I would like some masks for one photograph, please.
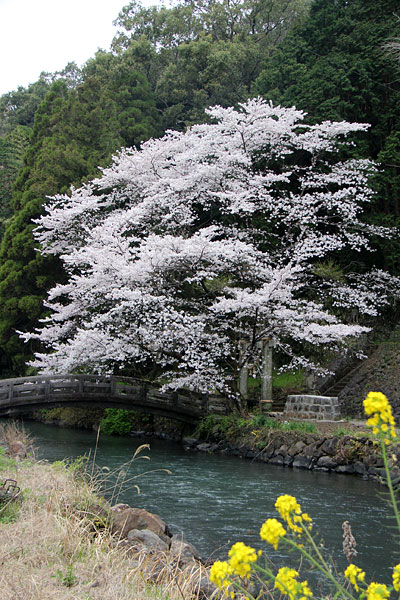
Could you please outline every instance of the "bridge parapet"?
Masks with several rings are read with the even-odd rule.
[[[127,408],[159,415],[182,421],[194,422],[212,412],[220,414],[229,414],[232,410],[232,403],[222,396],[203,394],[182,389],[174,391],[161,392],[160,387],[150,382],[127,377],[75,374],[66,375],[44,375],[0,380],[0,414],[7,414],[57,406],[92,405]]]

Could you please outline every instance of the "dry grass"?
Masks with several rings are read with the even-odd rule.
[[[29,433],[25,431],[23,424],[15,421],[9,421],[4,424],[0,424],[0,441],[10,447],[14,442],[22,442],[26,448],[28,453],[34,456],[34,443],[33,439]]]
[[[166,555],[153,556],[144,552],[133,555],[122,549],[111,536],[104,522],[107,518],[107,506],[86,482],[77,480],[73,473],[60,463],[52,465],[27,460],[23,461],[7,461],[0,473],[1,479],[10,478],[16,479],[22,491],[22,500],[14,522],[3,522],[0,514],[0,580],[1,600],[157,600],[186,600],[198,596],[196,585],[204,568],[195,564],[185,572],[180,569],[177,561]]]

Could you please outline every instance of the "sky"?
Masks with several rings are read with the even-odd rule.
[[[37,81],[42,71],[51,72],[62,70],[68,62],[75,62],[80,66],[95,53],[98,48],[108,50],[112,39],[116,31],[111,22],[117,17],[122,7],[128,4],[130,0],[0,0],[0,95]],[[159,4],[158,0],[142,0],[143,5]]]

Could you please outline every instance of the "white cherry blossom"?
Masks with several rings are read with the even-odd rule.
[[[258,98],[241,105],[239,109],[215,107],[208,110],[213,123],[193,126],[184,133],[168,132],[163,138],[148,141],[139,149],[122,149],[100,177],[67,195],[57,195],[49,200],[45,215],[37,221],[36,235],[42,252],[59,255],[64,262],[70,280],[51,289],[47,302],[50,314],[38,331],[21,334],[25,339],[38,338],[46,349],[31,364],[43,371],[63,373],[78,370],[100,373],[156,371],[167,387],[187,387],[203,391],[217,390],[234,393],[241,364],[257,352],[257,342],[264,337],[275,337],[278,351],[290,356],[291,366],[313,364],[300,349],[312,346],[339,348],[347,338],[367,331],[354,319],[354,314],[373,316],[388,299],[385,289],[396,286],[387,274],[378,274],[374,287],[369,276],[347,274],[340,282],[319,277],[315,265],[349,250],[356,251],[367,248],[370,234],[389,235],[388,230],[365,225],[360,219],[364,207],[373,197],[367,179],[375,167],[367,160],[341,160],[336,146],[352,132],[366,130],[366,124],[330,123],[308,126],[302,122],[304,114],[294,108],[276,107]],[[248,339],[247,356],[239,356],[239,339]]]

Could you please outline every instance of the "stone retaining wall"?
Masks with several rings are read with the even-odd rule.
[[[384,482],[385,476],[383,461],[379,453],[379,449],[369,437],[355,438],[350,436],[317,438],[311,434],[305,434],[301,438],[300,434],[273,432],[265,447],[259,450],[239,443],[228,443],[223,440],[211,442],[206,442],[193,438],[183,438],[184,448],[203,452],[228,454],[259,461],[279,466],[345,474],[353,474],[361,476],[365,479],[372,479]],[[396,466],[392,466],[392,476],[396,484],[400,482],[400,469]],[[400,465],[400,445],[390,451]]]
[[[340,409],[338,397],[330,397],[314,395],[303,395],[289,395],[286,401],[284,411],[284,417],[289,419],[289,418],[325,420],[338,420],[340,417]]]

